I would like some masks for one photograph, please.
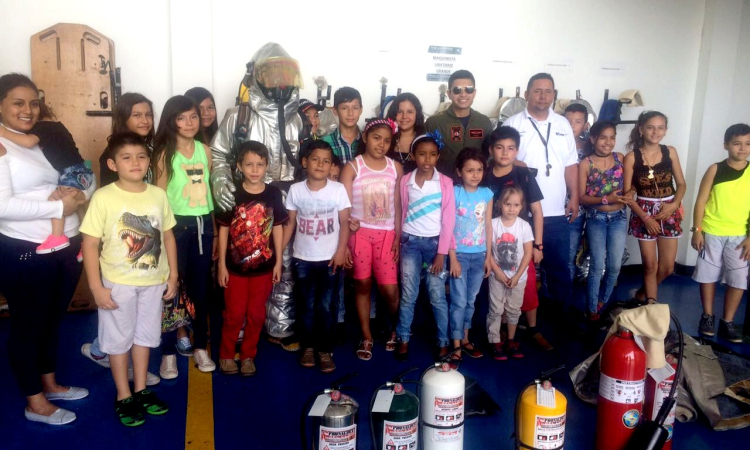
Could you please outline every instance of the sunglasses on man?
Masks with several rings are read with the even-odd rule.
[[[454,95],[459,95],[464,91],[468,94],[472,94],[476,91],[474,86],[454,86],[451,90]]]

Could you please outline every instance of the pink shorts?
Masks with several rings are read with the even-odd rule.
[[[395,230],[380,230],[365,228],[360,228],[349,240],[349,248],[352,254],[353,264],[353,279],[358,280],[368,279],[374,274],[377,284],[384,285],[397,285],[397,266],[393,259],[391,250],[395,237]]]

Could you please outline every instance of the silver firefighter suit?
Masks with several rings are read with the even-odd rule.
[[[277,185],[286,194],[288,187],[294,180],[295,166],[299,151],[298,138],[302,125],[298,112],[299,92],[302,83],[298,65],[279,44],[269,43],[259,49],[248,64],[248,70],[240,88],[237,106],[228,110],[211,143],[213,158],[213,169],[211,175],[212,188],[217,203],[222,210],[230,210],[234,205],[235,182],[241,180],[241,175],[236,168],[236,147],[242,142],[249,140],[261,142],[269,149],[269,160],[265,179],[266,183]],[[275,285],[266,307],[267,311],[266,328],[270,335],[281,339],[293,334],[292,325],[294,321],[294,304],[292,295],[291,244],[283,253],[283,269],[281,281]]]

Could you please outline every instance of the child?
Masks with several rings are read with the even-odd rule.
[[[678,246],[678,239],[682,234],[681,224],[683,217],[681,203],[686,191],[686,185],[677,152],[674,147],[659,144],[667,132],[667,116],[657,111],[648,111],[640,114],[638,120],[631,133],[627,148],[633,150],[625,156],[624,167],[624,190],[628,197],[637,192],[638,199],[630,204],[632,212],[629,225],[629,233],[638,239],[644,271],[644,285],[636,294],[637,299],[642,300],[657,301],[658,285],[673,272]]]
[[[108,354],[117,393],[115,409],[121,423],[126,426],[137,426],[144,423],[144,412],[155,415],[163,415],[169,408],[151,391],[145,388],[150,348],[158,347],[160,342],[162,310],[162,299],[173,298],[177,290],[178,275],[175,239],[172,230],[176,223],[165,192],[143,181],[149,166],[148,150],[140,136],[130,131],[113,135],[109,143],[108,167],[119,176],[119,180],[95,192],[80,229],[84,236],[83,246],[84,264],[89,285],[98,307],[98,338],[102,352]],[[132,355],[134,379],[134,393],[130,388],[128,380],[128,360]],[[99,253],[100,242],[103,246]]]
[[[450,290],[451,294],[450,313],[450,325],[453,347],[459,350],[450,357],[457,362],[461,362],[462,347],[471,358],[478,358],[483,356],[482,352],[468,340],[474,309],[474,303],[484,278],[488,277],[491,269],[490,260],[491,253],[493,192],[488,188],[478,186],[483,178],[485,159],[479,149],[465,148],[458,156],[456,163],[456,172],[462,184],[454,187],[456,217],[454,231],[454,248],[450,249]]]
[[[244,179],[237,187],[235,194],[236,203],[231,211],[217,214],[219,235],[218,284],[224,288],[225,305],[220,352],[220,371],[225,374],[236,374],[239,370],[243,376],[253,376],[256,372],[255,360],[257,352],[257,346],[266,316],[266,301],[274,284],[280,280],[282,268],[283,236],[282,224],[289,218],[283,204],[281,191],[277,187],[264,184],[264,178],[268,164],[268,150],[261,142],[247,141],[238,145],[237,166]],[[245,323],[244,334],[240,349],[241,368],[234,360],[235,348],[240,331]]]
[[[328,179],[332,181],[339,182],[340,174],[341,174],[342,166],[341,159],[334,155],[331,159],[331,168],[329,174]]]
[[[411,145],[411,158],[415,163],[417,168],[402,178],[400,184],[400,195],[402,200],[401,271],[402,293],[397,331],[399,345],[396,354],[397,359],[405,359],[408,354],[408,345],[415,306],[419,291],[420,275],[424,264],[429,265],[426,283],[437,327],[437,341],[439,349],[439,358],[449,354],[448,307],[445,295],[445,257],[450,249],[456,217],[456,206],[452,179],[438,172],[435,167],[444,144],[438,131],[415,137]]]
[[[341,175],[341,180],[347,191],[352,207],[352,217],[358,221],[360,228],[349,238],[348,262],[353,263],[353,277],[355,281],[357,313],[359,318],[362,335],[357,351],[357,357],[368,362],[372,357],[373,340],[370,328],[371,278],[373,273],[382,296],[386,301],[392,327],[398,308],[399,301],[396,264],[399,257],[399,242],[401,231],[401,220],[395,220],[397,211],[401,211],[401,203],[398,185],[403,174],[400,164],[385,156],[390,148],[392,139],[397,129],[394,122],[384,119],[375,119],[366,124],[361,143],[364,153],[345,165]],[[385,350],[392,352],[395,348],[395,331],[391,331]]]
[[[726,286],[723,317],[719,324],[719,337],[735,343],[742,343],[742,332],[734,326],[733,319],[747,286],[748,264],[750,257],[750,231],[747,226],[750,213],[750,172],[747,159],[750,154],[750,126],[743,124],[729,126],[725,133],[724,146],[728,153],[728,158],[709,167],[701,182],[693,214],[693,226],[690,230],[693,234],[691,244],[699,253],[692,279],[700,284],[700,292],[703,309],[699,324],[699,332],[707,337],[715,335],[713,306],[717,282],[721,280]]]
[[[322,141],[316,141],[311,146],[309,155],[302,160],[302,164],[308,171],[308,179],[292,185],[286,199],[286,207],[289,212],[289,222],[284,230],[283,249],[289,244],[296,227],[297,231],[293,246],[293,264],[297,302],[302,307],[298,318],[302,322],[300,342],[304,351],[299,361],[303,367],[314,367],[316,351],[322,373],[329,373],[335,370],[335,364],[332,358],[334,335],[334,325],[336,321],[336,304],[332,299],[338,294],[339,272],[343,269],[349,233],[348,222],[351,205],[346,190],[342,184],[328,179],[334,155],[330,146]]]
[[[334,155],[340,158],[343,164],[345,164],[352,160],[358,152],[358,146],[361,141],[361,135],[358,124],[362,111],[362,101],[360,93],[356,89],[349,87],[343,87],[334,92],[334,106],[333,110],[334,114],[339,120],[339,125],[337,129],[322,138],[326,142],[331,146],[334,151]]]
[[[584,158],[583,153],[589,132],[588,115],[588,111],[586,107],[579,103],[574,103],[567,106],[565,110],[564,115],[570,124],[574,135],[579,162]],[[579,200],[579,212],[576,218],[570,224],[570,244],[569,267],[571,280],[575,280],[576,268],[576,257],[581,243],[583,230],[585,226],[585,212]],[[569,195],[566,199],[566,209],[569,199]]]
[[[85,165],[72,136],[62,123],[56,122],[52,111],[41,102],[40,119],[28,134],[13,133],[4,127],[0,127],[0,136],[7,139],[16,144],[29,148],[39,145],[45,157],[60,174],[58,191],[53,192],[49,200],[57,200],[61,196],[75,195],[79,192],[94,188],[96,181],[93,172]],[[36,248],[36,254],[48,254],[65,248],[70,245],[69,239],[64,235],[65,217],[58,219],[51,219],[52,231],[45,241]],[[83,219],[85,208],[78,208],[77,215]],[[82,257],[79,252],[78,258],[80,262]]]
[[[591,262],[588,275],[587,315],[591,321],[598,321],[600,312],[609,300],[619,276],[627,233],[627,213],[625,206],[631,199],[622,196],[623,182],[623,155],[613,151],[616,141],[616,124],[606,121],[601,121],[594,124],[584,150],[584,158],[579,164],[579,202],[586,209],[587,232]],[[599,294],[602,275],[606,264],[606,277],[603,294]]]
[[[487,322],[488,339],[492,347],[493,359],[501,361],[506,360],[509,356],[515,358],[523,358],[519,343],[514,339],[523,301],[525,287],[527,280],[527,268],[532,258],[532,243],[534,239],[530,225],[524,220],[519,220],[519,215],[524,209],[524,194],[520,188],[513,186],[504,189],[497,201],[501,215],[492,220],[492,257],[490,261],[492,272],[489,282],[489,295],[490,301]],[[506,316],[508,327],[508,338],[504,345],[501,341],[500,329],[503,312]]]
[[[153,168],[156,185],[166,190],[177,224],[175,231],[179,271],[186,286],[186,293],[193,303],[195,310],[193,325],[194,340],[193,347],[193,359],[201,372],[213,372],[216,367],[207,352],[208,326],[208,284],[218,236],[214,231],[213,204],[209,181],[212,164],[211,150],[195,138],[201,131],[201,122],[197,106],[193,100],[184,96],[174,96],[166,102],[155,138]],[[164,333],[160,374],[163,379],[172,379],[178,376],[175,353],[176,349],[177,331]]]
[[[312,102],[306,99],[300,99],[298,108],[298,112],[303,122],[303,129],[300,134],[300,139],[302,143],[306,142],[308,140],[317,140],[321,138],[318,136],[320,125],[320,118],[319,113],[324,110],[323,106]]]
[[[516,129],[508,126],[501,126],[491,133],[489,141],[491,157],[490,167],[482,184],[494,192],[494,218],[499,210],[498,202],[503,190],[507,187],[515,186],[523,191],[525,202],[519,217],[531,224],[534,232],[533,256],[528,268],[528,275],[533,281],[526,286],[521,309],[524,313],[528,324],[527,333],[541,350],[549,351],[554,348],[537,329],[537,311],[539,304],[538,295],[536,287],[536,273],[535,266],[539,264],[543,257],[543,218],[541,204],[543,196],[535,178],[536,170],[515,165],[521,138]]]

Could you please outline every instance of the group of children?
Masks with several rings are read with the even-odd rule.
[[[209,177],[212,166],[211,150],[198,139],[203,127],[197,102],[181,95],[166,102],[152,152],[140,135],[131,131],[113,133],[103,159],[117,180],[95,192],[80,229],[84,236],[82,256],[90,287],[99,310],[98,346],[108,356],[118,393],[115,409],[124,426],[142,425],[145,414],[164,414],[169,408],[146,386],[149,349],[159,346],[162,336],[162,300],[176,297],[181,282],[195,307],[193,355],[202,372],[216,368],[207,352],[206,291],[213,259],[218,259],[217,281],[225,290],[225,307],[219,359],[220,370],[226,374],[254,375],[258,342],[265,317],[265,301],[282,274],[281,253],[291,241],[301,366],[333,372],[333,335],[342,299],[343,269],[354,279],[356,311],[363,335],[355,354],[364,361],[372,358],[373,339],[370,324],[373,278],[383,301],[390,330],[386,348],[402,360],[408,356],[411,327],[422,274],[436,324],[438,354],[457,366],[464,354],[476,358],[483,354],[469,339],[476,299],[485,278],[489,279],[489,311],[485,322],[494,360],[524,357],[516,333],[521,312],[526,313],[531,335],[536,335],[536,266],[542,258],[543,214],[535,171],[517,160],[521,137],[516,129],[500,125],[485,140],[485,149],[463,147],[448,174],[437,169],[445,143],[439,132],[422,132],[411,139],[407,156],[413,170],[405,174],[401,163],[389,157],[399,127],[391,119],[372,119],[360,133],[357,124],[362,107],[358,91],[342,87],[334,101],[341,128],[321,140],[312,132],[299,157],[307,178],[290,186],[285,201],[279,188],[264,183],[269,157],[267,147],[253,140],[238,144],[236,166],[243,179],[236,187],[234,208],[224,213],[214,212]],[[681,225],[685,183],[675,149],[660,144],[666,132],[667,118],[657,111],[642,114],[631,136],[627,156],[615,152],[616,125],[600,121],[587,131],[575,107],[565,112],[580,143],[579,192],[591,257],[587,303],[588,315],[594,320],[611,295],[620,269],[627,228],[639,241],[644,267],[643,297],[656,299],[658,283],[672,272]],[[747,284],[749,196],[732,195],[749,189],[750,126],[736,124],[727,130],[724,143],[730,158],[709,168],[702,182],[694,210],[692,246],[701,253],[693,278],[700,283],[705,312],[700,323],[701,334],[713,335],[712,301],[720,276],[728,286],[720,334],[735,342],[739,337],[731,322]],[[301,111],[315,126],[319,108],[307,103]],[[237,340],[244,325],[239,364],[235,359]],[[130,389],[128,373],[131,358],[134,389]],[[446,298],[446,282],[450,282],[450,301]],[[627,206],[632,212],[628,226]]]

